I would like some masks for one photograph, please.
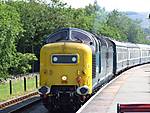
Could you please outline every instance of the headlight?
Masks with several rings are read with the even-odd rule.
[[[67,76],[62,76],[61,80],[62,78],[62,81],[67,81]]]
[[[72,61],[75,62],[76,62],[77,58],[76,57],[72,57]]]
[[[57,57],[53,57],[53,61],[55,62],[59,60],[58,59]]]

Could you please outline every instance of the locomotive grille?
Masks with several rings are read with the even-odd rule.
[[[96,56],[94,55],[92,55],[92,78],[95,78],[96,76]]]
[[[58,93],[59,91],[59,93],[62,92],[60,93],[67,92],[75,92],[77,87],[73,85],[69,85],[65,86],[61,85],[53,85],[51,88],[51,93],[54,94]]]

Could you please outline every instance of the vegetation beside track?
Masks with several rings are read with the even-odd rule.
[[[26,77],[26,90],[24,86],[25,84],[24,85],[25,81],[24,83],[24,77],[21,77],[16,79],[12,79],[11,82],[12,92],[10,92],[10,83],[9,79],[8,81],[4,83],[0,83],[0,102],[13,98],[26,94],[30,92],[36,91],[37,90],[36,81],[36,76],[28,76],[30,77]],[[38,82],[37,80],[37,84],[38,86]]]

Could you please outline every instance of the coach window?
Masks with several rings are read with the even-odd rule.
[[[64,40],[68,38],[68,34],[67,36],[68,32],[66,31],[59,31],[61,32],[56,32],[56,33],[49,36],[48,35],[48,40],[47,38],[46,43],[51,43],[56,42],[62,40]]]

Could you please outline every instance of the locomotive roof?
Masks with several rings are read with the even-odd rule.
[[[111,40],[107,37],[103,36],[108,44],[108,46],[113,46],[115,44],[111,41],[113,40]]]
[[[115,47],[116,46],[126,47],[126,44],[124,42],[120,42],[109,38],[106,39],[110,40],[113,44],[114,42]]]
[[[125,43],[128,48],[139,48],[136,44],[128,42]]]
[[[139,48],[139,46],[136,46],[138,45],[133,43],[127,42],[120,42],[109,38],[109,40],[111,40],[116,46],[120,46],[130,48]]]
[[[71,41],[75,42],[88,43],[93,42],[93,39],[92,34],[86,31],[76,28],[64,28],[62,29],[61,29],[52,34],[48,35],[47,40],[46,38],[46,43],[50,43],[62,41]]]
[[[131,48],[129,47],[136,48],[149,48],[149,46],[148,45],[138,44],[131,43],[125,42],[121,42],[111,39],[108,37],[102,36],[98,36],[87,31],[81,29],[75,28],[64,28],[57,30],[55,33],[48,35],[47,39],[45,41],[46,43],[50,43],[64,41],[68,41],[75,42],[84,43],[90,45],[95,45],[95,41],[98,40],[99,40],[99,41],[102,47],[103,46],[107,46],[105,45],[112,46],[110,45],[119,46],[126,47]]]

